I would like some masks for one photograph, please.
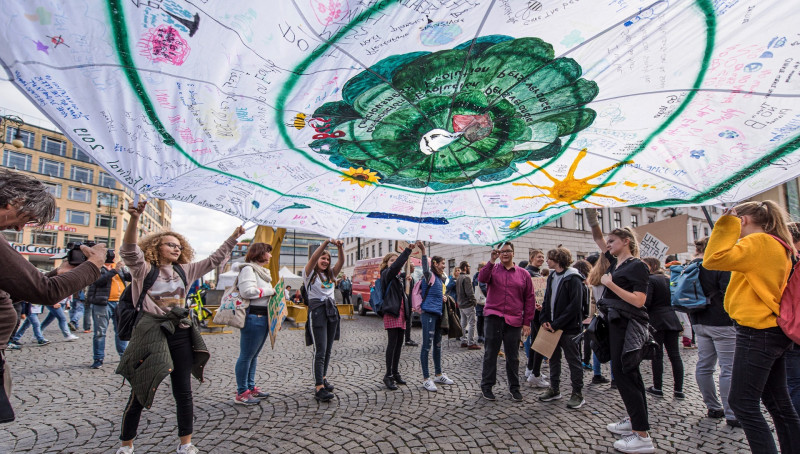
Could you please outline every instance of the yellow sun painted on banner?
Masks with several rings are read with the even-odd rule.
[[[553,182],[552,186],[542,186],[525,183],[512,183],[516,186],[531,187],[548,191],[548,194],[541,194],[530,196],[523,196],[515,198],[515,200],[544,197],[552,200],[541,208],[540,212],[560,202],[565,203],[572,207],[592,191],[598,188],[616,185],[617,181],[603,184],[592,184],[588,182],[622,165],[632,163],[632,161],[623,161],[598,171],[591,175],[583,178],[575,178],[575,173],[580,162],[587,154],[587,148],[580,151],[570,167],[566,176],[563,180],[559,180],[550,175],[545,169],[528,160],[528,164],[539,170],[549,179]],[[628,202],[618,197],[598,193],[594,193],[590,196],[597,197],[609,198],[620,202]],[[598,206],[604,206],[586,199],[585,202]],[[624,182],[626,186],[636,186],[639,184]],[[645,187],[653,187],[648,185],[641,185]]]
[[[361,167],[357,169],[350,167],[349,170],[343,171],[342,181],[347,181],[354,185],[358,185],[362,188],[369,184],[376,184],[380,178],[377,174],[369,169],[365,169]]]

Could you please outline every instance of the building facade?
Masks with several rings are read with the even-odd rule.
[[[113,177],[93,161],[82,149],[66,139],[64,135],[56,131],[27,124],[20,126],[19,131],[5,122],[0,130],[3,140],[1,165],[34,177],[44,183],[57,202],[56,217],[45,227],[26,226],[21,232],[10,230],[3,231],[4,238],[18,251],[40,269],[49,270],[60,264],[60,260],[52,260],[51,256],[64,252],[70,243],[91,241],[105,243],[111,249],[117,249],[130,217],[126,210],[135,197],[132,191],[123,188]],[[172,208],[165,200],[154,200],[149,203],[139,222],[140,236],[170,228]],[[18,149],[11,142],[18,136],[24,145]]]

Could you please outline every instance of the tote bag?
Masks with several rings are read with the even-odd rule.
[[[215,314],[213,320],[214,323],[242,329],[245,324],[247,312],[249,305],[249,300],[242,297],[238,288],[238,275],[233,285],[226,289],[221,299],[220,305]]]

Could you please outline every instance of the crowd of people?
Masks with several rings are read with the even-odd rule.
[[[595,210],[585,210],[599,254],[577,261],[566,247],[530,251],[526,261],[515,262],[515,245],[507,240],[493,248],[475,270],[464,260],[448,277],[444,257],[429,257],[422,241],[409,244],[402,252],[385,254],[380,265],[380,314],[387,336],[383,385],[391,392],[408,383],[399,369],[403,345],[417,345],[409,337],[412,317],[418,315],[423,330],[420,351],[421,387],[430,392],[457,384],[442,369],[442,335],[458,339],[462,348],[483,352],[479,397],[495,402],[498,359],[504,357],[509,398],[516,403],[524,400],[521,385],[544,389],[537,400],[548,403],[562,399],[562,358],[567,364],[571,388],[566,407],[575,411],[584,406],[584,371],[592,370],[591,386],[609,383],[601,364],[610,362],[610,383],[624,404],[627,416],[606,426],[608,431],[620,436],[612,446],[623,453],[654,453],[647,398],[664,398],[664,349],[672,368],[673,399],[684,399],[684,371],[679,340],[688,330],[675,313],[671,280],[661,259],[639,256],[637,237],[629,227],[602,233]],[[102,245],[79,247],[87,260],[77,265],[63,264],[48,274],[41,273],[6,243],[0,244],[0,258],[7,265],[0,278],[0,373],[7,371],[6,350],[19,348],[29,325],[39,346],[48,343],[41,330],[55,320],[67,340],[74,340],[82,316],[84,333],[94,328],[92,368],[102,368],[110,319],[120,360],[116,370],[132,387],[123,413],[118,454],[133,454],[141,412],[152,405],[158,385],[169,375],[176,411],[180,454],[200,452],[192,443],[193,413],[192,376],[201,381],[210,355],[185,303],[190,284],[224,261],[245,229],[238,227],[210,257],[196,262],[189,242],[177,232],[165,231],[138,238],[138,222],[147,202],[130,205],[130,217],[119,252],[120,261]],[[800,229],[777,204],[767,201],[742,203],[726,211],[713,228],[711,236],[695,242],[694,262],[700,269],[698,282],[707,304],[688,315],[698,354],[695,376],[709,418],[724,418],[729,426],[742,427],[753,453],[778,452],[770,428],[759,407],[762,401],[772,417],[782,453],[800,452],[800,352],[777,324],[781,298],[800,244]],[[308,304],[305,343],[312,347],[313,398],[322,403],[336,398],[329,374],[334,341],[344,336],[334,294],[337,287],[347,302],[352,294],[352,281],[340,275],[344,257],[341,240],[327,240],[316,249],[303,271],[303,290],[287,291],[287,299]],[[256,384],[258,357],[268,334],[267,301],[276,293],[267,267],[273,249],[266,243],[251,244],[236,283],[241,296],[249,301],[235,368],[236,386],[234,403],[255,406],[270,395]],[[21,230],[26,224],[46,224],[54,214],[55,202],[39,181],[0,168],[0,227]],[[118,333],[117,314],[127,302],[135,308],[135,324],[129,338]],[[0,421],[14,420],[5,386],[0,392]],[[415,249],[421,254],[422,275],[416,281],[406,265]],[[652,384],[647,387],[640,371],[644,360],[652,360]],[[542,299],[537,302],[533,278],[547,277]],[[553,352],[543,356],[536,339],[549,338]],[[527,356],[524,375],[519,369],[520,350]],[[50,313],[40,326],[38,315],[44,305]],[[338,260],[333,264],[329,246],[338,248]],[[542,373],[543,362],[549,365],[549,377]]]

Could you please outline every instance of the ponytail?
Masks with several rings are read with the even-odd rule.
[[[796,255],[797,251],[792,240],[792,235],[788,226],[788,216],[784,209],[774,202],[770,200],[759,202],[747,202],[740,204],[735,207],[735,211],[737,215],[742,216],[747,215],[767,233],[778,237],[790,246],[792,255]]]

